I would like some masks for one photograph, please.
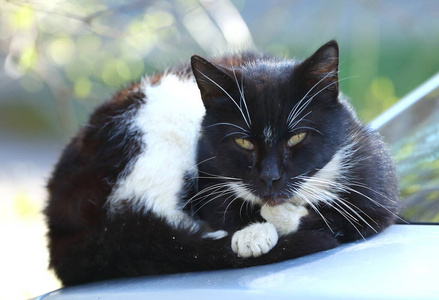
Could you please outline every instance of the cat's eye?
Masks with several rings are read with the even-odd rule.
[[[252,150],[254,149],[254,145],[249,140],[241,138],[237,138],[234,140],[237,145],[242,148],[248,150]]]
[[[288,147],[292,147],[297,145],[298,144],[303,141],[306,136],[306,132],[302,132],[297,134],[296,134],[291,137],[288,141]]]

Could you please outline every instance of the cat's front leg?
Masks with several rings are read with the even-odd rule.
[[[244,258],[253,257],[257,257],[267,253],[276,245],[279,236],[281,236],[296,232],[299,227],[301,218],[308,215],[308,211],[305,207],[296,205],[289,203],[285,203],[274,206],[264,205],[261,209],[261,216],[268,222],[264,223],[257,223],[251,224],[233,234],[232,241],[232,250],[240,256]]]
[[[308,214],[307,209],[303,206],[298,206],[291,203],[284,203],[279,205],[271,206],[267,204],[262,206],[261,211],[261,216],[268,222],[274,225],[279,236],[286,235],[297,231],[299,227],[300,223],[300,219]]]
[[[257,257],[267,253],[275,246],[278,240],[278,235],[276,229],[272,224],[268,223],[253,223],[234,233],[232,240],[232,250],[236,253],[241,257],[246,258],[253,257]]]

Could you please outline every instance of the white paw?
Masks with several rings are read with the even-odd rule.
[[[236,253],[241,257],[245,258],[252,257],[257,257],[267,253],[276,245],[278,239],[278,235],[275,228],[272,224],[268,223],[256,223],[248,226],[234,233],[232,240],[232,250]]]
[[[298,206],[290,203],[284,203],[279,205],[273,206],[266,205],[262,206],[261,211],[261,216],[268,222],[274,225],[277,231],[280,236],[292,233],[297,231],[300,223],[300,219],[308,214],[308,212],[306,208],[302,206]]]

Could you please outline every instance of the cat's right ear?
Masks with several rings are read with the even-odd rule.
[[[192,70],[198,86],[200,90],[203,101],[206,107],[210,106],[209,103],[211,99],[216,98],[220,98],[229,97],[230,90],[235,84],[233,80],[230,75],[226,73],[226,71],[221,69],[213,64],[207,60],[197,55],[193,55],[191,58],[191,64]]]
[[[337,42],[333,40],[320,47],[314,54],[303,62],[300,67],[301,69],[301,80],[305,87],[310,91],[317,92],[324,91],[338,97],[339,88],[338,85],[339,48]]]

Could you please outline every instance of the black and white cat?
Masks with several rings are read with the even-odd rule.
[[[367,237],[382,230],[395,221],[397,209],[397,182],[392,161],[378,135],[361,124],[349,104],[339,96],[338,75],[338,44],[333,41],[324,45],[305,61],[288,60],[254,53],[243,53],[214,58],[210,61],[195,55],[189,64],[148,77],[120,91],[96,110],[88,123],[68,145],[56,167],[48,186],[50,198],[45,211],[49,230],[50,264],[65,286],[110,278],[253,266],[289,259],[335,247],[340,243]]]

